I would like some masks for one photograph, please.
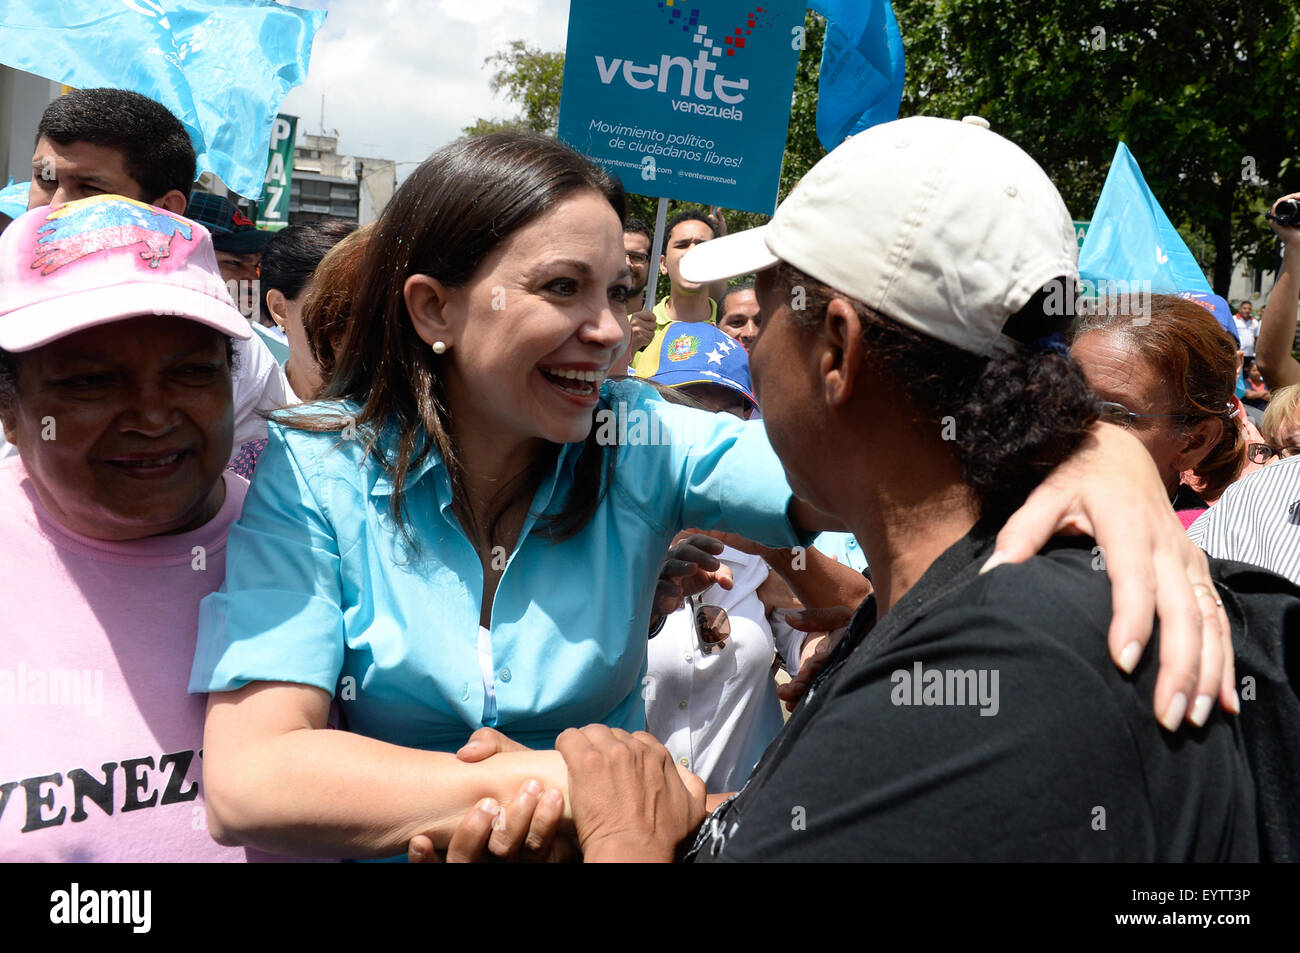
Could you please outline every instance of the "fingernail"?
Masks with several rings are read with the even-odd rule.
[[[1240,714],[1241,710],[1241,704],[1238,692],[1234,689],[1232,697],[1232,704],[1231,713],[1235,715]]]
[[[484,798],[477,805],[478,810],[491,815],[496,815],[499,811],[499,806],[495,800],[491,798]]]
[[[536,780],[531,780],[531,779],[525,783],[524,788],[527,793],[534,796],[542,794],[542,785]]]
[[[999,550],[995,551],[980,569],[979,574],[982,575],[990,571],[1000,565],[1006,562],[1006,554]]]
[[[1182,722],[1187,709],[1187,696],[1179,691],[1172,699],[1161,722],[1166,729],[1171,732],[1176,731]]]
[[[1120,661],[1120,667],[1127,674],[1132,674],[1142,653],[1142,645],[1136,641],[1132,641],[1126,645],[1121,654]]]
[[[563,802],[563,793],[558,789],[552,788],[546,792],[545,800],[553,804],[557,804]]]
[[[1212,710],[1213,700],[1210,695],[1202,694],[1197,696],[1193,704],[1191,713],[1189,719],[1195,726],[1200,727],[1204,726]]]

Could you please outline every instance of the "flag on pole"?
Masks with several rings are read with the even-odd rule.
[[[871,126],[897,118],[903,90],[905,67],[902,37],[889,0],[810,0],[809,6],[827,19],[818,95],[817,136],[827,150],[832,150],[848,137]]]
[[[252,198],[260,196],[267,167],[269,135],[279,107],[287,92],[306,78],[313,38],[325,16],[325,11],[303,10],[266,0],[6,0],[0,38],[0,63],[77,88],[109,87],[135,91],[163,104],[184,123],[198,154],[198,171],[212,171],[237,193]]]
[[[1124,143],[1119,142],[1079,255],[1080,278],[1096,287],[1120,281],[1132,284],[1149,281],[1152,293],[1201,292],[1212,295],[1213,290],[1196,260],[1150,190],[1136,161]]]

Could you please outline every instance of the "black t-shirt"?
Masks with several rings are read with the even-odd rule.
[[[980,525],[941,556],[878,625],[874,597],[865,602],[820,679],[762,758],[744,789],[704,822],[689,858],[699,861],[1043,860],[1248,861],[1259,858],[1253,785],[1238,722],[1216,709],[1204,728],[1164,732],[1151,711],[1159,658],[1157,634],[1132,676],[1125,676],[1110,660],[1106,635],[1111,619],[1111,591],[1100,552],[1090,540],[1055,540],[1048,550],[1026,563],[977,574],[992,549],[993,533]]]

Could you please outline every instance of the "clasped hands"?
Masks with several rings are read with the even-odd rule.
[[[506,861],[529,862],[564,862],[580,860],[672,861],[681,842],[700,826],[705,816],[705,786],[697,776],[675,763],[663,745],[646,732],[631,733],[599,724],[565,731],[556,740],[556,752],[564,761],[571,783],[569,799],[558,787],[545,790],[537,780],[528,780],[505,806],[486,797],[463,816],[443,856],[438,853],[430,836],[416,835],[407,848],[411,863]],[[480,762],[498,753],[529,750],[493,728],[477,729],[456,756],[467,763]]]

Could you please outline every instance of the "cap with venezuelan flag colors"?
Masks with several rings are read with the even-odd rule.
[[[665,386],[674,387],[696,384],[714,384],[739,392],[756,408],[758,403],[753,394],[747,353],[741,345],[710,323],[673,322],[666,326],[643,354],[637,368],[637,377]]]

